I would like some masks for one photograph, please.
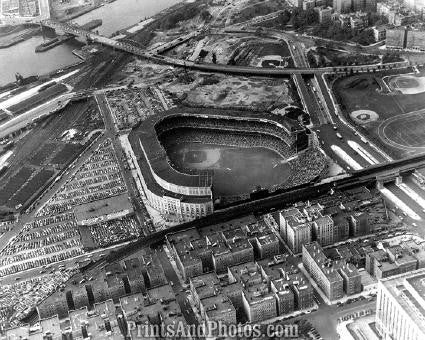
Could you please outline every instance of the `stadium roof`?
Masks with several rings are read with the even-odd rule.
[[[131,145],[134,152],[138,158],[138,163],[141,171],[143,175],[143,178],[150,191],[160,196],[168,196],[185,202],[200,203],[210,201],[210,198],[205,196],[191,196],[179,194],[170,191],[165,189],[157,183],[149,167],[148,162],[141,149],[139,141],[139,136],[137,130],[133,130],[128,137]]]
[[[297,122],[281,116],[272,114],[247,111],[209,109],[201,108],[175,108],[155,115],[142,122],[130,132],[129,139],[133,149],[139,160],[139,165],[149,188],[153,191],[160,194],[181,198],[182,194],[173,193],[165,189],[157,183],[152,173],[152,171],[159,177],[169,183],[181,186],[190,187],[201,187],[210,188],[212,185],[212,171],[199,171],[191,174],[180,172],[173,168],[169,163],[167,155],[158,138],[156,128],[160,123],[175,117],[188,117],[211,118],[230,119],[256,121],[265,123],[270,122],[277,124],[288,132],[294,131],[304,130]],[[197,196],[184,195],[192,202]],[[140,144],[142,144],[145,151],[146,155],[142,151]],[[198,196],[199,200],[206,196]],[[149,158],[149,164],[146,162]]]

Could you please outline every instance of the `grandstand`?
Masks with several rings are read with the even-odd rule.
[[[170,163],[165,149],[173,139],[177,138],[182,141],[189,139],[193,140],[193,136],[197,133],[203,138],[198,141],[204,143],[236,146],[241,147],[265,147],[278,153],[284,158],[288,158],[309,147],[311,137],[308,131],[297,122],[277,115],[246,111],[237,111],[212,109],[176,108],[151,117],[138,126],[130,133],[129,138],[133,151],[137,158],[141,180],[145,193],[151,205],[163,214],[170,214],[176,216],[183,221],[187,221],[210,214],[213,210],[213,172],[209,170],[196,170],[178,169]]]

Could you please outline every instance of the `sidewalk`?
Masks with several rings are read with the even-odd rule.
[[[353,320],[348,320],[337,325],[336,330],[340,338],[340,339],[347,340],[358,340],[354,338],[348,329],[348,327],[352,322],[353,324]]]

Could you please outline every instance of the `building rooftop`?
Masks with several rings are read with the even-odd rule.
[[[272,233],[272,231],[268,225],[262,220],[261,220],[246,225],[245,228],[247,232],[247,236],[250,237],[258,237]]]
[[[235,309],[229,298],[223,294],[219,294],[217,295],[202,299],[200,302],[204,309],[206,314],[210,318],[221,318],[221,314],[233,311],[236,313]]]
[[[179,243],[175,245],[175,247],[176,251],[180,260],[184,266],[188,266],[196,264],[201,262],[201,261],[200,257],[196,255],[192,246],[191,243]]]
[[[295,215],[289,216],[286,218],[288,226],[295,230],[309,229],[311,227],[310,224],[311,223],[304,215],[300,214],[301,215]]]
[[[117,275],[110,275],[108,276],[107,276],[105,280],[106,280],[107,286],[110,288],[120,286],[124,286],[124,283],[122,277]]]
[[[290,290],[290,286],[284,278],[282,278],[280,279],[274,280],[272,281],[274,286],[279,293],[282,294],[289,294],[293,292]]]
[[[254,285],[247,288],[244,292],[245,297],[249,304],[251,305],[263,302],[266,300],[275,300],[275,297],[273,293],[269,291],[267,284],[263,283],[259,283],[259,284]]]
[[[318,266],[328,279],[330,282],[341,281],[343,280],[337,270],[340,266],[334,266],[334,261],[328,259],[324,253],[321,246],[317,242],[313,242],[303,246]]]
[[[109,299],[109,300],[103,302],[97,303],[94,304],[94,310],[97,314],[105,316],[110,316],[115,317],[115,306],[113,300]]]
[[[388,293],[394,296],[395,299],[418,327],[425,333],[425,308],[424,310],[425,302],[425,269],[423,268],[407,273],[398,275],[381,280],[378,284],[383,286]]]
[[[120,298],[120,304],[123,311],[126,317],[130,317],[135,314],[139,311],[141,311],[146,302],[143,293],[137,293],[131,295]]]
[[[133,213],[133,209],[127,193],[125,193],[120,195],[80,205],[74,206],[74,212],[77,222],[80,223],[93,224],[102,221],[102,217],[106,217],[107,215],[111,215],[113,217],[114,214],[122,213],[124,215],[128,215]]]
[[[260,245],[263,246],[269,244],[276,243],[280,242],[275,234],[266,234],[268,235],[261,236],[257,238]]]
[[[249,262],[233,266],[228,269],[231,274],[237,282],[241,282],[246,286],[254,284],[258,282],[262,282],[262,278],[258,267],[256,263],[252,262]]]
[[[235,240],[232,242],[228,242],[228,245],[231,251],[234,252],[235,252],[247,249],[251,249],[253,248],[251,244],[248,239],[244,238],[246,239],[239,239]]]
[[[171,285],[167,284],[165,285],[164,285],[149,289],[147,293],[148,293],[148,297],[153,301],[161,300],[162,299],[164,301],[175,300],[175,295],[171,286]]]
[[[342,263],[339,269],[342,272],[348,277],[355,277],[360,275],[357,269],[354,265],[350,263],[346,263],[345,261],[341,261]]]

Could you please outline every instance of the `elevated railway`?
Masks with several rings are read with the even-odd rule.
[[[223,209],[217,210],[212,214],[202,218],[153,233],[132,243],[127,245],[112,253],[100,261],[94,262],[88,265],[84,270],[89,270],[117,260],[126,256],[138,250],[142,247],[147,247],[159,245],[164,241],[166,234],[181,231],[192,228],[201,228],[220,223],[252,213],[265,213],[273,208],[282,209],[294,203],[313,199],[329,193],[330,189],[346,189],[361,185],[373,185],[383,177],[396,179],[400,174],[412,172],[417,169],[425,167],[425,155],[420,155],[388,163],[378,164],[366,169],[360,170],[348,175],[331,179],[327,179],[313,185],[309,183],[287,190],[279,190],[269,194],[267,197],[253,200],[248,200],[239,204]]]

